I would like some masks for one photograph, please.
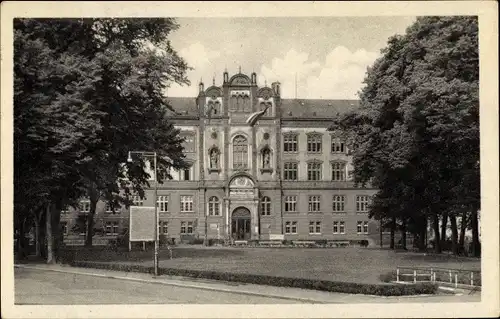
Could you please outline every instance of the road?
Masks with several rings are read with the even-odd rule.
[[[30,269],[15,268],[15,304],[42,304],[46,305],[89,304],[278,304],[302,303],[299,301],[268,297],[216,291],[210,291],[193,288],[177,287],[151,283],[145,283],[90,276]]]

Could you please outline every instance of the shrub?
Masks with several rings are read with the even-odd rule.
[[[379,277],[382,282],[388,283],[396,280],[396,273],[394,272],[388,272],[390,273],[382,274]]]
[[[208,241],[208,245],[211,246],[218,244],[220,245],[224,243],[224,240],[222,239],[209,239]]]
[[[327,243],[327,240],[316,240],[316,245],[321,247],[325,247]]]
[[[368,240],[360,240],[359,243],[360,246],[363,247],[368,247],[369,243]]]
[[[337,282],[313,279],[280,277],[264,275],[245,274],[183,269],[171,268],[160,268],[160,275],[182,276],[196,278],[201,278],[224,281],[240,282],[244,283],[266,285],[282,287],[292,287],[342,293],[395,296],[425,294],[434,294],[437,290],[437,286],[429,283],[422,283],[414,285],[378,284],[364,284],[345,282]],[[72,266],[135,272],[154,273],[153,267],[149,267],[138,265],[88,262],[81,261],[71,263]]]
[[[290,246],[293,244],[291,240],[283,240],[283,245]]]
[[[195,238],[187,243],[194,245],[199,245],[204,243],[204,239],[199,238]]]

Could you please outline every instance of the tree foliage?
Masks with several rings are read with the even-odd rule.
[[[443,211],[457,213],[465,207],[471,211],[476,211],[480,208],[479,183],[479,99],[478,26],[476,17],[422,17],[407,29],[405,34],[391,37],[381,56],[367,72],[364,89],[360,92],[361,106],[359,110],[337,117],[331,129],[343,131],[353,152],[354,176],[355,183],[364,184],[371,182],[379,190],[371,206],[371,215],[380,218],[394,217],[415,223],[419,220],[430,218],[435,222]],[[421,222],[419,228],[425,227]]]
[[[75,205],[81,197],[90,197],[93,203],[92,214],[98,199],[106,200],[116,206],[130,204],[129,195],[133,192],[143,196],[143,187],[148,185],[149,177],[143,160],[124,165],[129,150],[156,151],[158,155],[158,181],[168,178],[168,169],[185,167],[180,136],[165,114],[171,107],[163,92],[173,82],[187,85],[186,71],[189,67],[170,45],[168,35],[179,27],[172,19],[15,19],[14,24],[14,122],[15,218],[21,220],[38,206],[51,205],[56,213],[65,204]]]

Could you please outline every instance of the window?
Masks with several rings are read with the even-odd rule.
[[[63,206],[61,210],[61,214],[67,214],[69,211],[67,204],[66,206]]]
[[[298,150],[298,136],[295,134],[285,134],[284,137],[283,149],[284,153],[296,153]]]
[[[343,195],[334,195],[333,198],[333,204],[332,211],[337,213],[346,211],[345,210],[345,196]]]
[[[188,181],[192,180],[191,168],[186,168],[188,169],[181,169],[179,172],[179,180],[184,181]]]
[[[363,224],[363,232],[364,234],[368,234],[368,221],[364,221]]]
[[[158,233],[161,234],[167,235],[168,233],[168,221],[160,221],[159,224],[158,229]]]
[[[310,153],[321,153],[322,145],[322,135],[320,134],[311,134],[307,136],[307,152]]]
[[[321,222],[319,221],[310,221],[309,224],[309,234],[321,234]]]
[[[234,138],[233,143],[233,168],[238,169],[244,169],[248,167],[248,144],[247,140],[244,136],[240,135],[239,135]]]
[[[293,196],[295,195],[291,196],[285,196],[285,212],[296,212],[297,202],[297,196]]]
[[[331,152],[334,153],[346,153],[346,149],[345,144],[344,142],[337,138],[332,137]]]
[[[185,153],[191,153],[195,151],[195,135],[193,134],[188,134],[184,133],[186,134],[181,134],[181,136],[184,140],[182,144]]]
[[[369,196],[363,195],[360,195],[356,196],[356,212],[359,213],[363,213],[368,212]]]
[[[116,210],[115,211],[110,203],[106,203],[105,209],[107,213],[108,213],[116,214],[117,213]]]
[[[343,162],[333,162],[332,165],[332,181],[345,181],[346,179],[346,164]]]
[[[161,212],[168,212],[168,205],[169,197],[166,195],[161,195],[163,196],[158,196],[157,201],[157,205],[160,213]]]
[[[63,235],[67,235],[68,233],[68,227],[67,222],[61,222],[60,225],[61,232]]]
[[[209,205],[208,209],[210,217],[211,216],[219,216],[220,214],[220,203],[218,198],[214,196],[213,196],[209,198]]]
[[[106,235],[118,235],[118,222],[106,222],[105,226],[106,230]]]
[[[90,212],[90,201],[88,200],[81,200],[80,203],[79,208],[80,206],[80,212],[86,213]]]
[[[180,200],[181,212],[193,212],[193,196],[180,196]]]
[[[333,224],[333,232],[334,234],[338,234],[339,232],[339,223],[338,221],[334,221]]]
[[[193,232],[193,222],[181,222],[181,234],[192,234]]]
[[[297,234],[297,221],[286,221],[285,224],[285,234]]]
[[[339,226],[339,233],[341,234],[345,234],[345,223],[344,221],[340,221]]]
[[[263,215],[267,216],[271,215],[271,201],[269,197],[265,196],[261,199],[261,215]]]
[[[284,163],[284,180],[291,181],[297,181],[298,177],[298,164],[294,162],[286,162],[288,163]]]
[[[311,212],[320,212],[320,204],[321,198],[319,195],[315,195],[313,196],[309,196],[309,206],[308,211]]]
[[[316,181],[321,180],[321,163],[317,162],[312,162],[307,164],[308,170],[308,180],[311,181]]]
[[[362,223],[363,222],[359,221],[357,223],[357,232],[358,234],[362,233]]]
[[[132,197],[133,205],[134,206],[143,206],[143,200],[139,195],[135,195]]]

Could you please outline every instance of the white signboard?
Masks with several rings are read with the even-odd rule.
[[[211,223],[210,225],[210,229],[213,230],[219,229],[218,228],[218,224],[214,223]]]
[[[155,229],[156,225],[155,212],[155,207],[134,206],[130,206],[130,228],[129,232],[130,236],[130,241],[155,241]]]
[[[269,234],[269,240],[284,240],[284,235],[282,234]]]

